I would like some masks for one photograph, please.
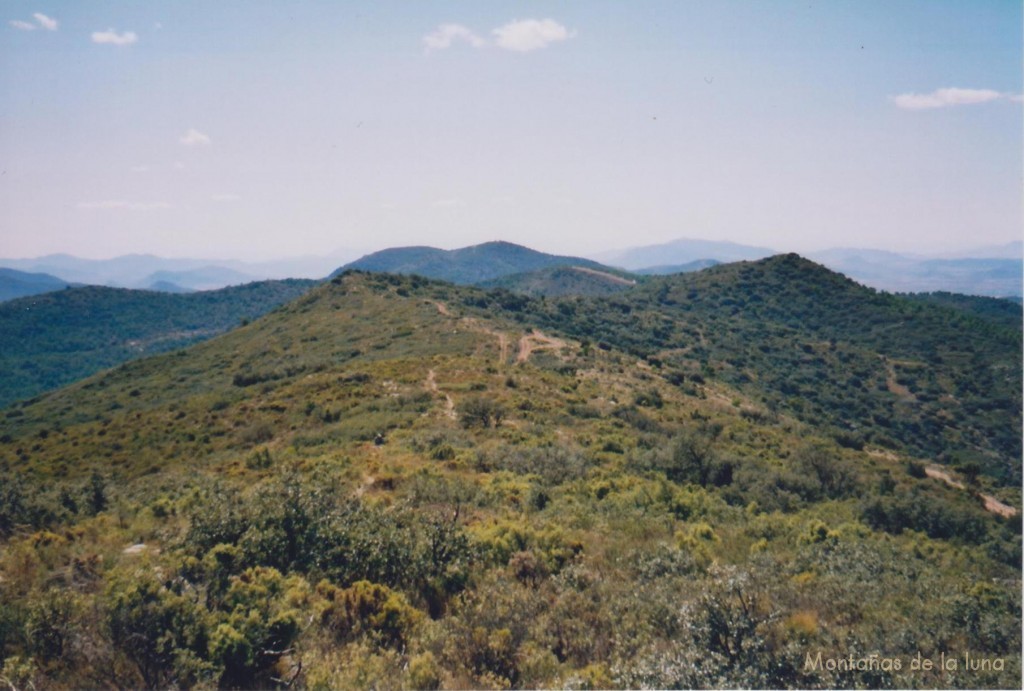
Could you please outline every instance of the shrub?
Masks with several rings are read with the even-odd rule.
[[[343,590],[325,581],[317,585],[317,593],[329,601],[321,616],[321,620],[334,634],[339,641],[350,641],[362,635],[369,635],[379,644],[386,647],[403,648],[407,643],[416,624],[422,619],[423,615],[409,604],[404,595],[394,591],[385,586],[367,581],[358,581]]]
[[[25,624],[25,633],[29,649],[37,659],[49,661],[58,660],[64,656],[74,634],[75,622],[75,602],[70,592],[53,590],[47,592],[42,598],[33,602],[29,608]]]
[[[408,682],[409,688],[419,691],[433,691],[441,688],[442,683],[440,666],[432,652],[428,651],[421,654],[414,656],[409,660],[408,671]]]
[[[691,483],[706,487],[710,485],[717,462],[714,447],[714,438],[704,430],[695,430],[682,432],[669,447],[657,450],[640,459],[642,466],[663,472],[668,479],[676,483]],[[732,473],[731,469],[721,477],[724,485],[732,481]]]
[[[300,631],[300,622],[304,617],[292,604],[302,604],[308,599],[309,585],[299,576],[284,577],[277,569],[255,566],[232,578],[220,608],[228,615],[210,633],[210,659],[221,667],[220,685],[224,687],[254,688],[268,686],[274,666],[282,656],[288,652]]]
[[[920,462],[911,460],[906,463],[906,470],[910,476],[919,479],[924,479],[927,475],[924,464]]]
[[[106,627],[111,643],[133,666],[141,683],[150,688],[194,684],[198,675],[212,671],[208,666],[190,664],[206,656],[206,631],[203,625],[202,610],[192,598],[169,590],[150,572],[140,571],[130,575],[123,575],[111,581],[107,591]]]
[[[484,428],[493,427],[498,427],[505,416],[505,410],[502,405],[490,399],[478,396],[465,399],[458,407],[459,416],[462,425],[467,428],[478,427]]]
[[[246,460],[246,467],[251,470],[263,470],[271,467],[273,461],[268,449],[265,447],[252,453]]]
[[[664,404],[663,398],[658,390],[654,388],[652,388],[636,393],[634,400],[634,404],[639,407],[643,407],[662,408]]]

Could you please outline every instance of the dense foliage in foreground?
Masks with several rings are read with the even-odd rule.
[[[142,687],[310,688],[569,687],[1013,687],[1020,679],[1020,521],[1020,488],[963,465],[953,469],[914,455],[908,441],[883,447],[869,430],[856,443],[754,395],[752,383],[731,387],[712,358],[702,376],[616,348],[536,329],[509,294],[492,294],[409,278],[348,274],[241,329],[183,351],[141,360],[4,412],[0,449],[0,677],[17,688]],[[987,669],[911,670],[911,658],[965,655],[988,661]],[[903,665],[849,664],[834,661],[899,658]]]

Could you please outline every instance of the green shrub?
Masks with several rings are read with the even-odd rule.
[[[467,398],[459,404],[458,411],[461,424],[466,428],[479,427],[483,428],[498,427],[505,416],[505,408],[500,404],[488,398],[478,396]]]
[[[415,627],[424,615],[410,605],[403,595],[384,586],[366,581],[358,581],[343,590],[325,581],[317,585],[317,593],[328,601],[320,619],[339,641],[350,641],[362,635],[370,635],[379,645],[401,649],[405,647]]]

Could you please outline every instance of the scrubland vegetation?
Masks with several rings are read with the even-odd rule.
[[[0,410],[0,678],[15,688],[143,687],[318,688],[1017,687],[1020,677],[1020,331],[940,307],[872,293],[789,257],[651,281],[611,298],[534,298],[403,277],[347,273],[256,321],[195,347],[129,363],[40,398]],[[965,654],[1002,662],[983,671],[911,670],[907,660]],[[902,669],[808,668],[807,657],[903,659]]]
[[[0,305],[0,406],[69,384],[96,372],[142,356],[170,351],[204,340],[233,328],[301,295],[314,285],[315,281],[292,279],[280,281],[263,281],[216,290],[185,294],[175,294],[94,286],[70,288],[10,301]]]

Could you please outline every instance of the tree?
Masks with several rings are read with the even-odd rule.
[[[106,481],[98,471],[94,471],[91,476],[87,487],[86,494],[87,504],[91,513],[94,515],[99,513],[106,509],[108,505],[108,498],[106,492]]]
[[[820,486],[822,493],[829,498],[837,498],[849,495],[854,488],[855,483],[854,478],[850,470],[842,460],[837,457],[833,451],[820,444],[815,444],[802,447],[795,454],[796,468],[816,480]]]
[[[668,479],[677,483],[693,483],[705,487],[710,483],[716,463],[716,456],[714,448],[714,435],[712,430],[702,428],[685,431],[678,436],[668,451],[655,463],[655,469],[664,471]]]
[[[460,404],[459,408],[460,418],[463,426],[468,428],[476,426],[485,428],[490,427],[498,427],[505,415],[505,410],[502,405],[490,399],[478,396],[467,399]]]

